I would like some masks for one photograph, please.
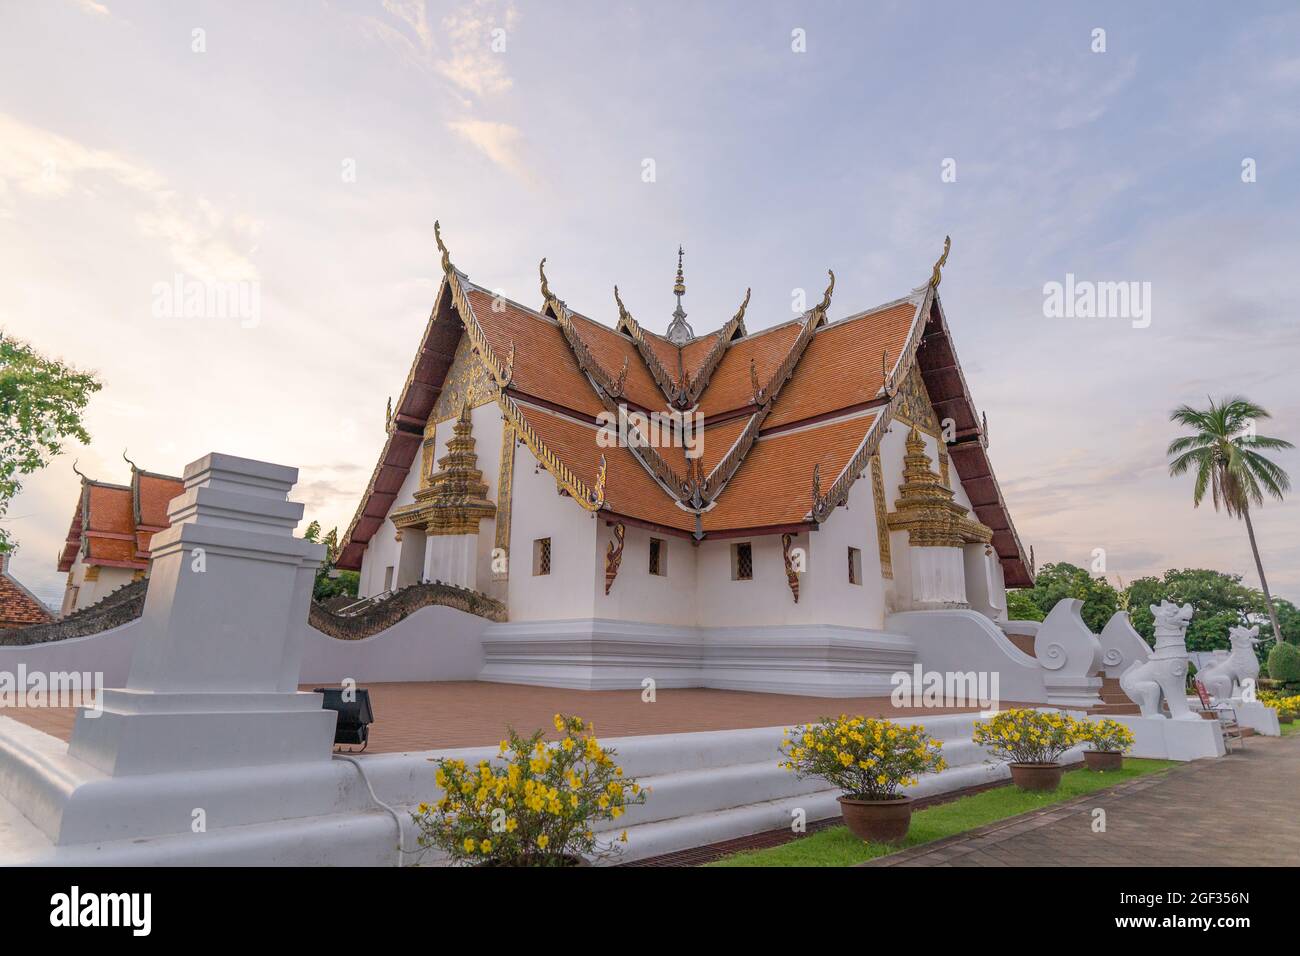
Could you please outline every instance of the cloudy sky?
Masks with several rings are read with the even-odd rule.
[[[791,318],[792,289],[820,290],[828,266],[838,275],[833,319],[904,294],[925,280],[947,233],[954,241],[941,292],[974,398],[989,417],[990,452],[1022,537],[1039,559],[1087,564],[1102,547],[1112,581],[1189,565],[1223,568],[1257,583],[1243,526],[1205,507],[1192,511],[1190,481],[1169,479],[1164,461],[1170,408],[1241,390],[1274,412],[1260,431],[1300,441],[1299,337],[1292,290],[1300,257],[1300,13],[1290,3],[1184,5],[899,3],[348,2],[147,3],[124,0],[5,1],[0,8],[0,327],[100,376],[105,385],[87,412],[93,438],[33,477],[10,511],[20,577],[53,600],[62,590],[54,559],[75,505],[74,459],[92,477],[125,482],[124,448],[145,469],[174,473],[210,449],[298,465],[309,517],[346,527],[382,443],[385,401],[401,387],[440,278],[432,224],[439,218],[455,260],[476,282],[537,303],[536,262],[545,254],[552,287],[576,308],[613,324],[613,283],[645,326],[667,327],[677,243],[686,245],[687,310],[697,332],[718,327],[751,285],[750,330]],[[1077,280],[1150,283],[1150,318],[1045,316],[1044,284]],[[1256,527],[1274,592],[1300,601],[1300,495],[1262,508]],[[157,288],[179,281],[257,293],[256,320],[167,314]],[[1300,480],[1300,454],[1278,458]]]

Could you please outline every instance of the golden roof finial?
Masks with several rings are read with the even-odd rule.
[[[835,278],[833,270],[828,270],[829,282],[822,299],[815,310],[824,316],[830,306],[835,284]]]
[[[946,264],[951,246],[951,241],[950,236],[945,236],[944,248],[942,254],[933,266],[932,275],[929,284],[931,288],[937,288],[941,281],[942,276],[941,271],[943,266]]]
[[[684,252],[683,247],[679,244],[678,262],[674,287],[673,289],[674,295],[679,297],[685,294],[683,267],[683,258]]]
[[[539,272],[541,287],[541,291],[543,296],[544,302],[549,302],[552,296],[544,269],[546,259],[544,256],[539,263]]]
[[[451,263],[448,249],[442,239],[440,232],[440,223],[435,219],[435,238],[437,246],[441,253],[441,262],[444,273],[451,273],[454,269]]]

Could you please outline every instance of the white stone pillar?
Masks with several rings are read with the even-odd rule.
[[[286,499],[298,476],[295,469],[213,452],[185,468],[183,492],[169,505],[170,528],[153,536],[150,582],[126,688],[103,691],[104,712],[79,711],[68,754],[114,776],[329,759],[336,715],[321,709],[321,695],[296,691],[315,570],[323,557],[324,547],[293,536],[304,507]]]
[[[426,563],[428,579],[468,589],[476,590],[478,535],[431,535],[427,538],[428,558]]]
[[[965,606],[967,602],[965,584],[964,554],[960,548],[931,546],[912,546],[908,548],[910,563],[913,609],[933,609],[949,607],[956,605]]]

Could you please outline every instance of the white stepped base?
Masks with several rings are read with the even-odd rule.
[[[589,618],[568,620],[515,622],[490,625],[483,633],[484,664],[479,680],[588,690],[640,689],[649,677],[661,688],[699,687],[831,697],[887,697],[893,689],[891,674],[910,670],[917,657],[911,638],[878,630],[828,625],[789,625],[740,628],[672,627],[648,623]]]
[[[91,769],[80,783],[68,779],[59,741],[0,718],[0,736],[9,736],[9,758],[19,757],[17,738],[27,743],[27,761],[0,763],[0,782],[13,804],[0,797],[0,865],[392,865],[397,862],[397,827],[392,817],[372,804],[355,768],[338,760],[313,767],[249,768],[200,774],[167,775],[163,778],[135,777],[113,784]],[[819,780],[801,780],[777,766],[782,727],[617,738],[603,741],[617,750],[619,764],[651,790],[650,800],[601,831],[609,837],[626,828],[629,840],[620,858],[627,862],[790,825],[792,808],[802,807],[809,822],[837,815],[836,793]],[[417,840],[408,815],[417,803],[437,799],[432,758],[453,755],[472,763],[497,756],[495,747],[449,751],[374,755],[360,758],[380,800],[394,807],[402,821],[404,847],[414,850]],[[1006,779],[1009,771],[969,741],[976,713],[911,718],[944,742],[949,770],[924,776],[909,795],[927,796]],[[191,834],[178,821],[196,804],[208,807],[208,833]],[[48,812],[71,797],[80,825]],[[14,804],[45,809],[36,826],[18,813]],[[420,863],[437,865],[434,854],[424,854]],[[61,846],[50,838],[61,831]]]

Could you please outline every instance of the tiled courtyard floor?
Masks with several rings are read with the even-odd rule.
[[[1300,859],[1300,816],[1294,812],[1294,795],[1300,791],[1300,736],[1281,738],[1251,737],[1246,748],[1221,759],[1194,762],[1155,776],[1141,778],[1119,786],[872,861],[864,866],[1205,866],[1208,859],[1222,865],[1295,865]],[[1092,832],[1094,808],[1105,809],[1105,833]]]
[[[845,713],[902,718],[958,712],[967,708],[895,709],[888,698],[825,698],[705,689],[659,689],[655,703],[643,703],[640,690],[586,691],[478,682],[441,682],[437,683],[387,683],[368,685],[375,716],[368,752],[380,753],[495,744],[511,724],[523,734],[539,728],[550,729],[555,712],[575,714],[593,722],[598,735],[608,737],[760,727],[792,724]],[[74,713],[69,709],[4,709],[0,715],[11,717],[66,741],[70,737]]]

